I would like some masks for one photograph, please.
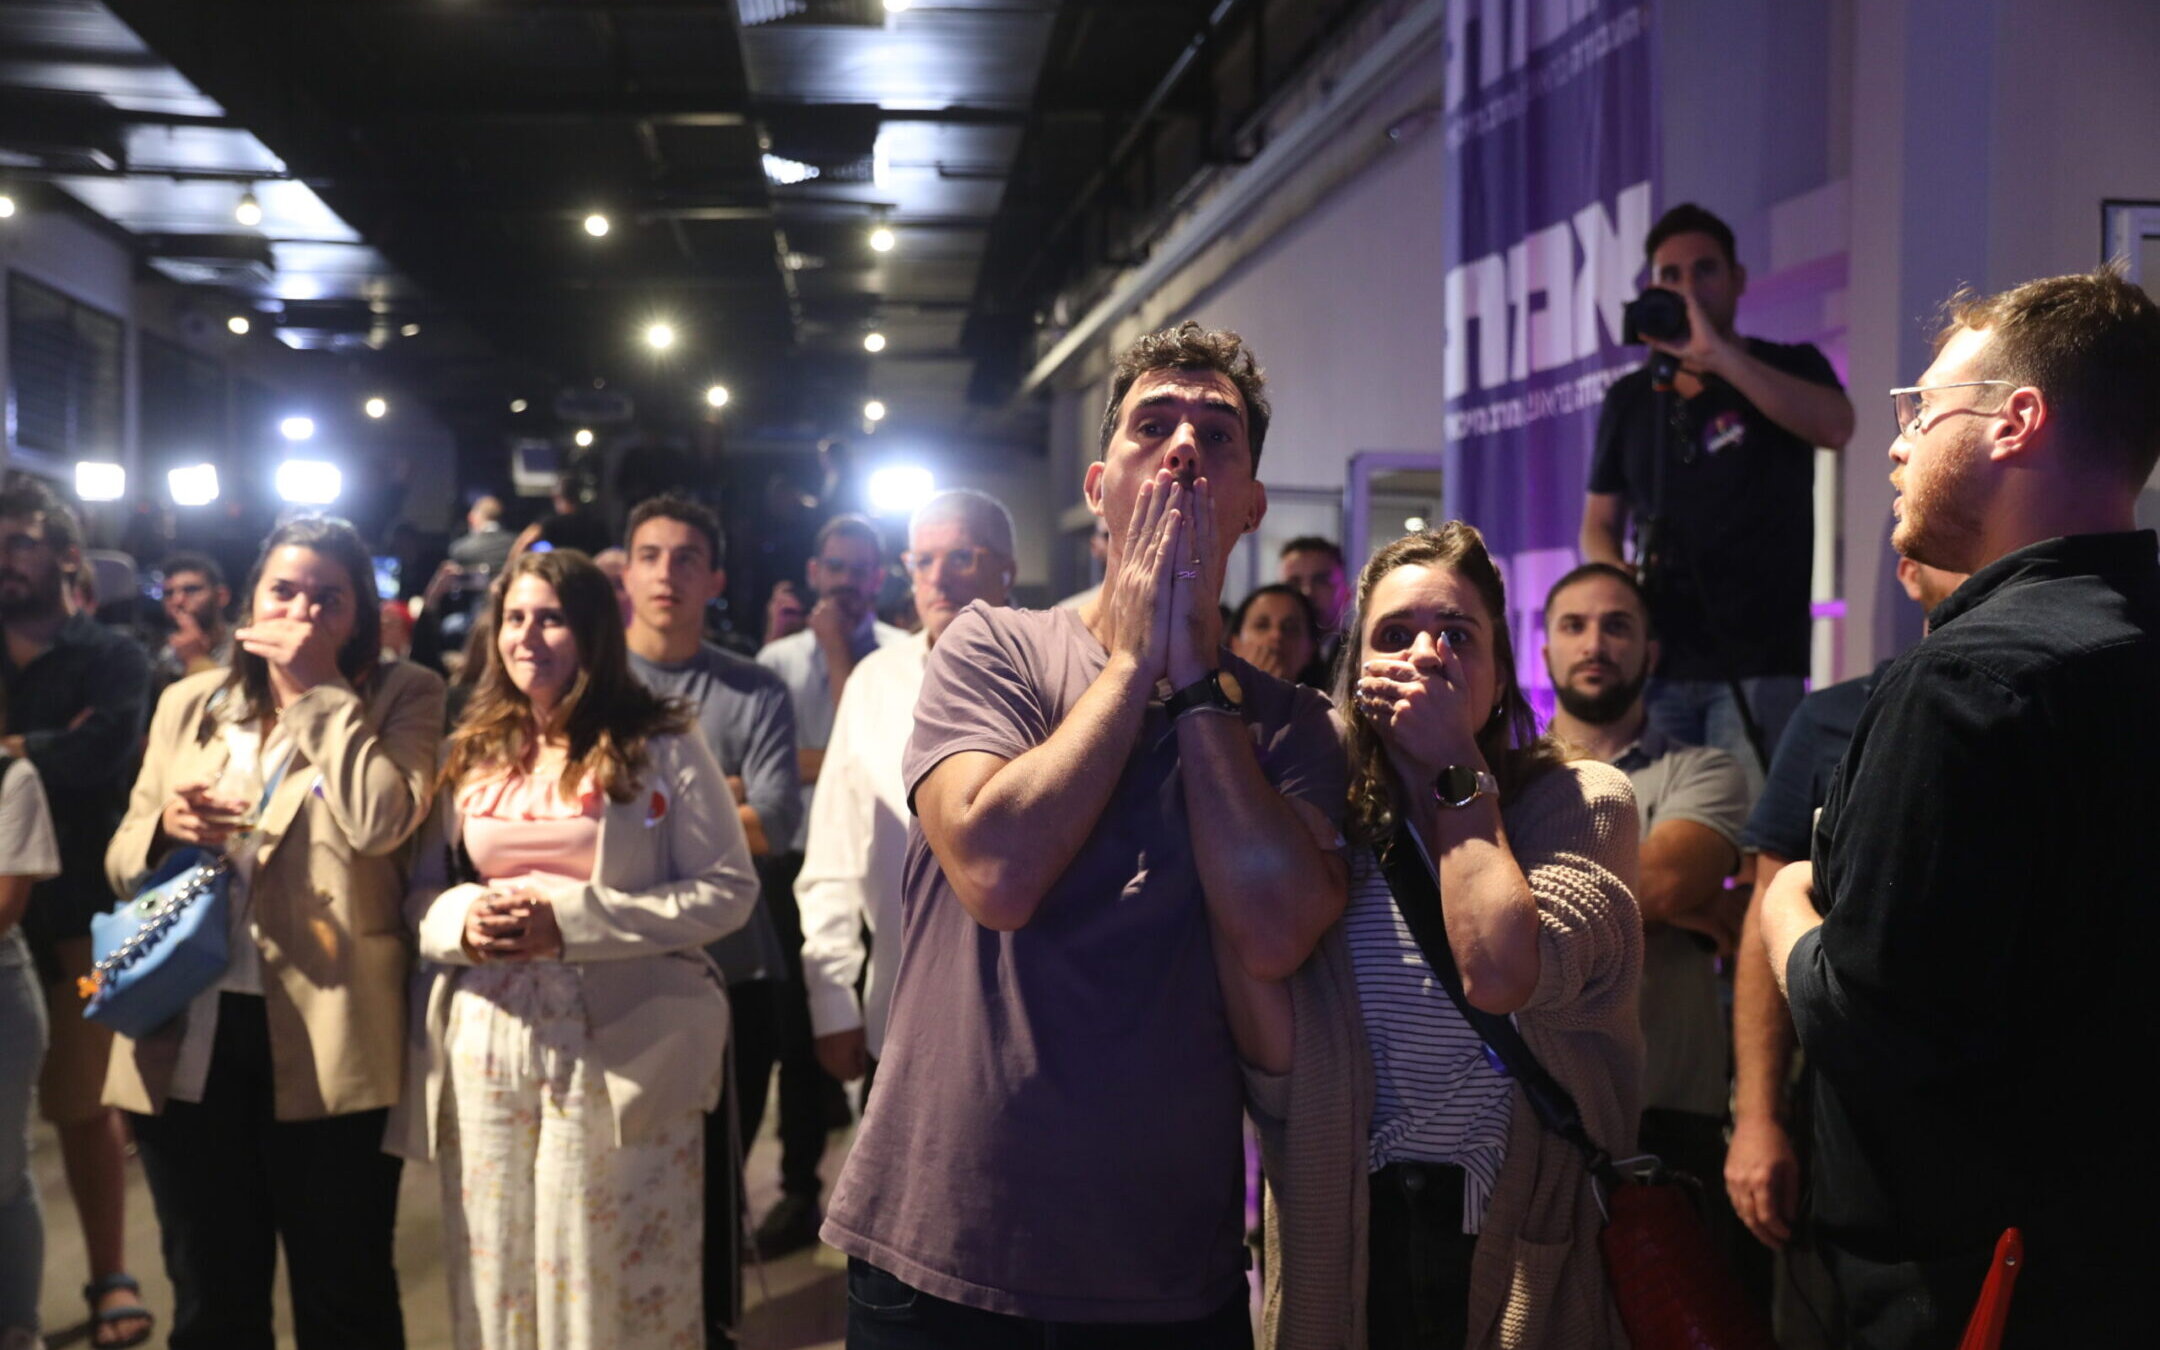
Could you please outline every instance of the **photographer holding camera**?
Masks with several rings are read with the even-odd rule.
[[[1650,363],[1611,385],[1600,419],[1579,540],[1585,559],[1633,568],[1648,598],[1664,655],[1646,696],[1651,719],[1668,737],[1732,752],[1748,774],[1751,794],[1760,789],[1768,750],[1803,693],[1808,665],[1814,447],[1842,448],[1853,432],[1854,411],[1827,359],[1811,344],[1786,345],[1736,335],[1733,317],[1747,281],[1726,222],[1691,202],[1667,210],[1645,238],[1652,286],[1628,306],[1626,339],[1652,348]],[[1631,518],[1635,527],[1636,561],[1628,562],[1623,540]]]

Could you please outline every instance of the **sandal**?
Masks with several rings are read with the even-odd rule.
[[[89,1343],[95,1350],[122,1350],[141,1345],[149,1340],[155,1325],[155,1316],[140,1300],[141,1286],[135,1278],[123,1271],[102,1276],[84,1286],[83,1293],[90,1310]],[[98,1339],[99,1330],[125,1322],[140,1322],[140,1329],[131,1336],[108,1341]],[[100,1299],[119,1290],[138,1296],[134,1305],[100,1309]]]

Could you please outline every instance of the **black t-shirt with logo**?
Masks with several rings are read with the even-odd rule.
[[[1653,391],[1647,367],[1621,378],[1609,390],[1600,416],[1588,491],[1622,496],[1642,542],[1650,545],[1644,576],[1661,642],[1660,673],[1674,679],[1719,679],[1808,673],[1814,447],[1768,418],[1732,386],[1711,376],[1693,399]],[[1828,387],[1841,388],[1832,366],[1812,344],[1787,345],[1747,338],[1748,352],[1776,370]]]

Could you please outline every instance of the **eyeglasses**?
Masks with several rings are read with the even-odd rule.
[[[40,536],[19,533],[0,537],[0,556],[12,556],[18,554],[27,554],[47,547],[48,541]]]
[[[820,568],[828,573],[861,577],[872,577],[882,570],[877,562],[858,562],[820,557],[817,561]]]
[[[937,552],[909,552],[902,554],[901,561],[911,575],[923,576],[935,570],[940,561],[948,562],[953,573],[960,577],[971,577],[987,562],[997,556],[992,550],[980,547],[960,547]]]
[[[1916,386],[1896,388],[1889,391],[1893,399],[1899,433],[1909,438],[1918,436],[1925,429],[1919,424],[1928,411],[1924,400],[1926,395],[1944,390],[1998,386],[2013,390],[2020,387],[2013,382],[2000,380],[1979,380],[1927,386]]]

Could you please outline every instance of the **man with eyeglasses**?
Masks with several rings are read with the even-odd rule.
[[[0,682],[6,714],[0,751],[32,761],[47,791],[60,847],[61,873],[35,886],[22,925],[46,987],[52,1038],[39,1086],[40,1111],[57,1126],[66,1176],[87,1246],[93,1346],[138,1344],[150,1336],[151,1320],[124,1265],[125,1130],[118,1114],[101,1100],[112,1032],[83,1018],[75,981],[91,972],[90,918],[114,903],[104,868],[105,849],[123,815],[144,728],[150,669],[146,653],[128,635],[100,624],[78,605],[76,575],[83,566],[79,523],[64,503],[32,479],[0,489]]]
[[[862,660],[842,697],[811,810],[805,859],[794,888],[804,935],[802,962],[818,1059],[828,1074],[842,1081],[865,1079],[865,1096],[880,1053],[900,951],[900,898],[911,814],[902,777],[902,758],[914,726],[914,711],[932,646],[961,612],[978,601],[987,606],[1006,605],[1015,573],[1013,527],[1004,505],[985,493],[964,489],[938,494],[916,512],[909,526],[909,551],[903,555],[924,631],[873,653]],[[865,981],[865,927],[871,937]]]
[[[1990,298],[1959,297],[1927,373],[1896,396],[1900,428],[1890,450],[1895,548],[1919,563],[1972,575],[1932,612],[1928,638],[1883,671],[1816,822],[1810,862],[1780,870],[1759,902],[1763,942],[1817,1081],[1815,1211],[1825,1257],[1850,1319],[1844,1343],[1868,1348],[1949,1346],[1965,1326],[2000,1234],[2016,1226],[2024,1242],[2005,1346],[2120,1346],[2150,1340],[2150,1273],[2160,1262],[2160,1186],[2152,1162],[2150,1109],[2135,1104],[2160,1048],[2149,975],[2160,929],[2152,876],[2153,770],[2160,757],[2160,540],[2135,526],[2135,505],[2160,452],[2160,306],[2112,271],[2034,281]]]
[[[1737,335],[1734,319],[1748,280],[1728,224],[1690,202],[1668,210],[1645,237],[1651,285],[1677,292],[1687,305],[1687,334],[1676,341],[1647,340],[1655,355],[1679,363],[1670,388],[1658,389],[1648,366],[1617,381],[1607,393],[1598,427],[1579,541],[1585,559],[1637,570],[1664,645],[1660,668],[1645,693],[1650,716],[1664,734],[1683,743],[1715,745],[1736,757],[1756,793],[1783,724],[1802,696],[1809,668],[1814,448],[1841,449],[1851,436],[1854,411],[1826,358],[1812,344],[1781,344]],[[1624,542],[1632,522],[1636,556],[1630,562]]]
[[[906,641],[907,632],[877,620],[873,607],[885,575],[884,546],[876,526],[864,516],[848,514],[829,519],[816,534],[806,577],[813,600],[805,629],[765,645],[756,658],[787,684],[794,709],[803,812],[784,853],[772,860],[767,895],[783,949],[798,952],[804,939],[792,888],[807,840],[808,817],[843,693],[854,678],[858,664],[878,649]],[[845,1112],[834,1080],[819,1067],[803,986],[792,980],[782,984],[779,1037],[779,1125],[782,1150],[782,1195],[758,1226],[756,1240],[760,1254],[769,1259],[816,1244],[822,1183],[817,1171],[823,1152],[829,1111]]]

